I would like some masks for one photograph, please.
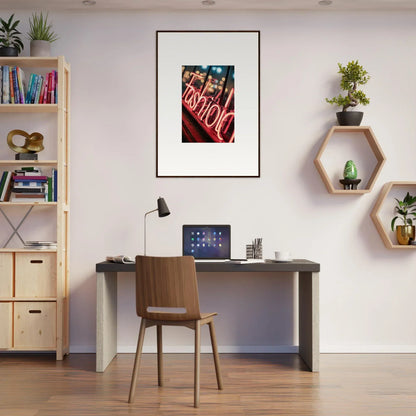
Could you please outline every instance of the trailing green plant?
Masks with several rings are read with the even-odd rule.
[[[17,49],[19,54],[24,48],[23,43],[20,37],[21,33],[17,28],[17,27],[21,20],[14,20],[14,15],[13,13],[7,21],[0,18],[0,47],[13,47]]]
[[[346,111],[350,107],[355,107],[359,104],[366,105],[370,103],[370,101],[362,90],[357,90],[358,86],[366,84],[370,78],[367,71],[358,63],[358,60],[349,62],[346,67],[339,63],[338,64],[339,69],[338,73],[342,75],[340,84],[340,88],[345,91],[348,91],[346,97],[341,94],[330,99],[326,98],[326,101],[330,104],[334,104],[342,107],[342,111]]]
[[[34,13],[32,15],[29,19],[29,24],[30,28],[27,34],[30,40],[42,40],[47,41],[51,43],[55,41],[59,38],[56,33],[52,29],[52,24],[49,24],[48,19],[48,13],[44,16],[41,11],[40,14]]]
[[[396,198],[397,204],[395,210],[399,215],[394,217],[391,222],[391,228],[393,232],[394,230],[395,223],[398,218],[402,220],[404,225],[413,225],[413,220],[416,219],[416,196],[411,196],[408,191],[402,202]]]

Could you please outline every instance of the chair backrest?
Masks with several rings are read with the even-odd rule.
[[[169,257],[160,257],[140,256],[136,256],[136,307],[137,315],[146,319],[163,320],[192,320],[201,318],[195,264],[193,256]],[[163,308],[185,308],[181,311],[169,311]]]

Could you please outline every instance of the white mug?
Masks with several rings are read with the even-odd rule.
[[[275,260],[280,261],[287,261],[291,260],[291,255],[289,251],[275,251]]]

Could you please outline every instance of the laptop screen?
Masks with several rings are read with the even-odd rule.
[[[230,239],[230,225],[183,225],[183,255],[189,255],[194,256],[195,259],[230,259],[231,255]]]

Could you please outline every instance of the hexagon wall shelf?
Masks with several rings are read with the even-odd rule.
[[[408,192],[410,186],[411,187],[416,188],[416,182],[398,181],[396,182],[389,182],[384,185],[374,206],[370,214],[370,218],[371,217],[375,225],[377,230],[385,245],[389,249],[400,249],[415,250],[416,246],[410,245],[404,245],[394,244],[390,237],[388,232],[390,228],[390,221],[386,224],[386,220],[383,222],[380,217],[380,212],[389,194],[393,188],[406,188],[402,191]],[[386,229],[386,225],[387,225],[388,229]]]
[[[333,126],[329,131],[320,148],[314,162],[317,169],[329,193],[334,194],[364,194],[370,192],[385,162],[386,158],[371,128],[367,126]],[[377,161],[376,165],[365,187],[361,189],[351,190],[337,189],[331,180],[321,160],[326,148],[334,133],[358,133],[356,134],[364,135],[369,146]]]

